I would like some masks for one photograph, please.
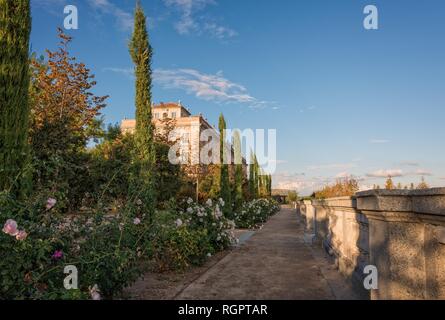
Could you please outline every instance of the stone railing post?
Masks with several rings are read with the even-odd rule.
[[[375,190],[357,193],[357,208],[369,219],[369,264],[377,267],[378,273],[378,290],[371,290],[371,299],[445,299],[445,189],[414,190],[413,191],[403,190],[392,191],[388,190]]]

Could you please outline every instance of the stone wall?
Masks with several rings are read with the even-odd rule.
[[[397,190],[375,190],[358,193],[355,197],[346,197],[322,200],[300,201],[297,209],[306,222],[306,232],[305,239],[315,244],[320,244],[335,260],[340,272],[349,278],[359,290],[369,295],[371,299],[445,299],[445,188],[407,191]],[[363,287],[364,274],[363,269],[368,265],[376,266],[379,273],[379,290],[365,291]]]

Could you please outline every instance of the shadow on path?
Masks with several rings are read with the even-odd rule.
[[[298,219],[294,209],[284,208],[266,224],[263,229],[257,232],[242,245],[231,252],[183,289],[176,295],[174,299],[185,300],[193,299],[200,300],[214,299],[219,300],[255,300],[259,299],[270,300],[293,300],[308,299],[315,300],[354,299],[358,298],[346,281],[325,258],[321,249],[314,249],[306,245],[303,240],[304,226],[302,221]]]

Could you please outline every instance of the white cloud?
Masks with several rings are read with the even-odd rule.
[[[335,178],[340,179],[351,178],[352,176],[349,172],[345,171],[343,172],[341,172],[336,175]]]
[[[337,169],[341,170],[353,168],[357,167],[357,164],[355,163],[335,163],[333,164],[314,165],[308,167],[308,170],[313,171],[323,170],[328,169]]]
[[[263,101],[256,98],[251,95],[244,86],[233,82],[224,77],[223,72],[219,71],[215,75],[202,73],[193,69],[157,69],[153,71],[153,81],[165,89],[178,89],[186,91],[189,94],[194,94],[197,98],[208,101],[213,101],[219,103],[239,103],[244,104],[253,109],[258,109],[275,106],[273,102]],[[127,77],[134,78],[134,72],[132,68],[123,68],[109,67],[102,70],[121,74]]]
[[[404,170],[398,169],[392,169],[384,170],[386,169],[381,169],[367,174],[368,177],[377,178],[397,177],[401,177],[404,176],[403,171]]]
[[[401,164],[399,165],[404,166],[417,167],[421,165],[417,162],[413,161],[403,161],[399,163]]]
[[[416,170],[413,174],[413,175],[426,176],[432,176],[432,173],[429,171],[425,169],[420,169]]]
[[[167,89],[181,89],[190,94],[194,94],[198,98],[209,101],[213,101],[223,103],[240,103],[248,105],[252,108],[259,108],[268,106],[268,102],[259,100],[248,93],[247,89],[243,86],[226,79],[221,71],[213,75],[202,73],[193,69],[174,69],[170,70],[162,69],[156,69],[153,74],[155,82]]]
[[[217,4],[214,0],[164,0],[165,6],[176,9],[180,14],[180,20],[175,24],[175,28],[179,34],[184,35],[195,33],[199,34],[205,32],[216,38],[221,39],[231,38],[236,36],[237,32],[230,28],[218,24],[214,22],[202,22],[200,17],[196,17],[196,13],[208,6]]]
[[[134,69],[132,68],[123,68],[107,67],[109,68],[104,68],[103,71],[108,71],[121,74],[125,76],[133,79],[134,77]]]
[[[109,1],[110,0],[88,0],[88,3],[94,8],[102,12],[102,13],[109,14],[115,17],[116,20],[120,27],[125,31],[132,30],[134,23],[133,16],[130,12],[125,11]]]
[[[215,23],[205,23],[204,26],[204,30],[208,31],[210,35],[216,38],[220,39],[231,38],[237,36],[238,34],[236,31],[230,28],[219,25]]]
[[[371,139],[370,142],[372,144],[385,144],[390,142],[389,140],[383,139]]]

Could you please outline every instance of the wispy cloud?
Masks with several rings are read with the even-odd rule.
[[[207,33],[211,36],[220,39],[225,39],[234,37],[238,35],[236,31],[228,27],[220,25],[215,22],[204,22],[202,17],[197,17],[197,13],[201,11],[210,5],[216,5],[216,1],[212,0],[164,0],[165,5],[177,11],[180,15],[179,21],[175,24],[175,28],[179,34],[183,35]]]
[[[132,68],[121,68],[111,67],[107,67],[102,70],[108,72],[112,72],[124,75],[125,76],[132,79],[134,78],[134,69]]]
[[[432,176],[432,174],[429,170],[423,169],[420,169],[416,170],[416,171],[412,173],[412,175],[425,176]]]
[[[371,139],[370,142],[372,144],[386,144],[390,142],[389,140],[383,139]]]
[[[367,177],[376,178],[399,177],[405,176],[404,175],[403,170],[399,169],[381,169],[367,174]]]
[[[269,103],[258,99],[252,96],[244,86],[231,81],[224,77],[221,71],[215,74],[205,74],[193,69],[173,69],[169,70],[163,69],[158,69],[154,71],[154,81],[166,89],[180,89],[184,90],[189,94],[193,94],[198,98],[208,101],[213,101],[221,103],[239,103],[247,105],[252,108],[260,108],[267,107]]]
[[[231,81],[224,77],[223,72],[220,71],[215,74],[206,74],[194,69],[157,69],[153,71],[153,81],[165,89],[176,89],[183,90],[189,94],[194,94],[197,98],[208,101],[213,101],[219,103],[238,103],[246,105],[253,109],[260,109],[270,107],[274,108],[276,106],[274,102],[270,102],[258,99],[251,95],[244,86]],[[109,67],[102,70],[120,74],[130,78],[134,78],[134,70],[131,68],[123,68]]]
[[[129,12],[122,9],[108,0],[88,0],[89,5],[94,8],[105,14],[113,15],[122,30],[127,31],[131,30],[133,27],[133,15]]]
[[[403,161],[399,163],[401,166],[416,167],[420,166],[420,163],[413,161]]]
[[[230,28],[216,24],[217,23],[211,22],[213,23],[205,23],[204,26],[204,30],[208,32],[211,36],[223,40],[221,39],[231,38],[237,36],[238,34],[236,31]]]
[[[330,169],[336,169],[343,170],[357,167],[357,164],[355,163],[333,163],[335,164],[331,164],[313,165],[308,167],[308,170],[313,171],[323,170]]]

